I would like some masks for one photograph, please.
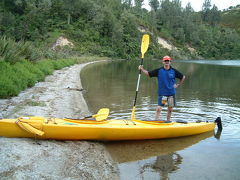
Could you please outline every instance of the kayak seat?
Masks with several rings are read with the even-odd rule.
[[[168,121],[160,120],[143,120],[141,121],[149,122],[162,123],[172,123],[172,121]]]
[[[86,118],[82,119],[76,118],[69,118],[65,117],[65,119],[70,120],[81,120],[85,121],[83,120],[90,121],[96,121],[96,119],[94,118]]]
[[[175,122],[180,123],[187,124],[189,122],[182,120],[178,120]]]

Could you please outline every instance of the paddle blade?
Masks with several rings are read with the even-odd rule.
[[[95,121],[99,121],[106,120],[109,114],[109,109],[107,108],[103,108],[99,110],[97,114],[91,116],[97,120]]]
[[[148,50],[149,42],[149,35],[148,34],[144,34],[142,38],[141,48],[142,58],[143,60],[145,52]]]

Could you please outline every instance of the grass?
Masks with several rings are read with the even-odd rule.
[[[53,71],[58,70],[71,65],[79,63],[84,63],[99,60],[103,60],[108,58],[101,57],[101,58],[93,56],[85,56],[83,57],[76,57],[68,59],[64,59],[54,60],[47,59],[35,62],[24,60],[19,61],[14,64],[4,61],[0,61],[0,98],[6,98],[18,95],[21,91],[25,90],[26,88],[34,86],[35,84],[36,83],[40,81],[44,81],[45,77],[53,73]]]
[[[43,107],[47,105],[43,102],[41,102],[30,100],[29,99],[26,103],[26,105],[31,106],[42,106]]]
[[[43,60],[36,63],[33,63],[29,61],[23,60],[13,64],[4,61],[0,62],[0,98],[5,98],[18,95],[22,90],[24,90],[29,87],[32,87],[36,82],[43,81],[46,75],[52,74],[53,71],[68,66],[72,65],[76,63],[76,59],[63,59],[61,60]]]
[[[20,41],[16,42],[16,41],[4,36],[0,36],[0,98],[6,98],[18,95],[22,91],[29,87],[33,86],[38,82],[44,80],[46,76],[52,74],[54,70],[58,70],[71,65],[79,63],[83,63],[103,59],[107,59],[103,57],[87,56],[78,57],[79,53],[75,53],[72,49],[66,48],[62,48],[58,51],[51,50],[48,46],[38,46],[35,44],[30,42]],[[59,38],[60,32],[53,32],[51,35],[52,39],[49,39],[48,43],[50,44],[55,41],[58,36]]]

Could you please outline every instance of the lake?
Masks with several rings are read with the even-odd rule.
[[[177,104],[172,115],[172,121],[185,120],[191,122],[198,120],[206,120],[213,121],[219,116],[222,118],[223,130],[220,136],[214,136],[214,132],[205,133],[200,135],[194,136],[161,140],[130,141],[105,143],[106,147],[114,159],[118,164],[121,179],[185,179],[239,179],[240,171],[240,88],[240,60],[225,60],[217,61],[209,60],[187,61],[173,60],[172,66],[182,72],[186,77],[184,84],[178,88],[176,98]],[[110,114],[109,119],[130,119],[132,109],[134,100],[138,75],[138,66],[141,61],[115,61],[111,62],[97,63],[88,66],[82,70],[81,77],[84,90],[84,96],[91,111],[94,113],[99,109],[105,107],[110,108]],[[136,119],[154,119],[157,102],[157,82],[156,78],[150,78],[142,74],[139,90],[136,108]],[[144,65],[145,69],[150,70],[157,68],[162,65],[160,61],[144,60]],[[163,120],[166,119],[166,109],[165,107],[161,115]]]

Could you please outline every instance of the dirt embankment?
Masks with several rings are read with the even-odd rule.
[[[8,138],[0,137],[0,179],[112,179],[119,179],[119,175],[117,165],[113,161],[103,144],[97,142],[77,141],[55,141],[37,140],[25,138]],[[39,82],[33,87],[28,89],[17,96],[10,99],[4,99],[0,100],[0,118],[13,118],[21,116],[34,116],[57,117],[61,118],[66,117],[79,118],[90,114],[88,108],[81,91],[82,87],[79,74],[80,74],[81,69],[89,63],[84,64],[80,64],[65,68],[54,72],[54,74],[47,77],[44,82]]]

